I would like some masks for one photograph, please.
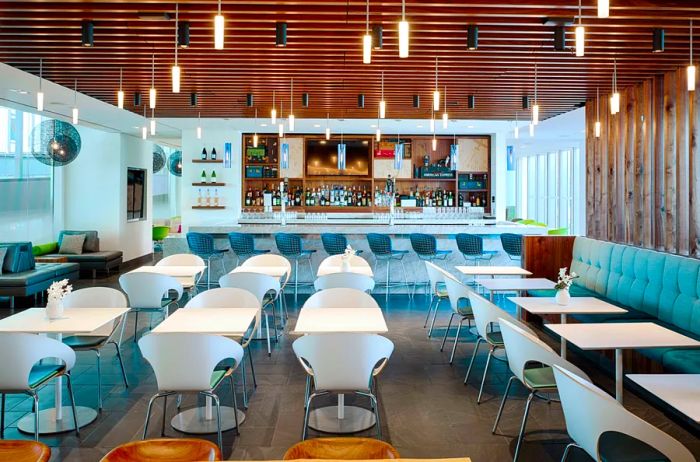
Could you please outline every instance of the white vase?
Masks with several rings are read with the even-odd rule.
[[[350,272],[351,270],[350,262],[349,258],[342,257],[344,258],[341,259],[341,272]]]
[[[46,309],[46,317],[51,320],[62,318],[64,311],[63,303],[60,299],[59,301],[51,301],[47,302]]]
[[[564,289],[560,290],[557,290],[555,297],[555,300],[558,305],[565,306],[569,304],[570,300],[571,297],[568,289]]]

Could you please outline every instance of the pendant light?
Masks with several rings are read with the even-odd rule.
[[[534,100],[534,104],[532,107],[532,125],[534,126],[538,125],[539,121],[539,116],[540,108],[538,102],[538,67],[535,63],[535,77]]]
[[[435,121],[434,114],[433,114],[430,119],[430,131],[431,133],[435,133]]]
[[[202,139],[202,135],[201,116],[201,112],[199,112],[198,115],[198,124],[196,128],[196,133],[197,139]]]
[[[152,57],[152,82],[151,87],[149,91],[149,109],[155,109],[156,105],[156,99],[155,76],[155,55],[153,52]]]
[[[379,103],[379,118],[384,119],[386,116],[386,102],[384,99],[384,71],[382,71],[381,76],[381,99]]]
[[[514,138],[515,139],[519,139],[519,128],[518,117],[518,113],[516,110],[515,117]]]
[[[585,29],[582,23],[582,17],[581,0],[579,0],[579,21],[578,25],[575,29],[575,48],[577,57],[583,57],[585,53]]]
[[[257,128],[257,107],[255,110],[254,124],[255,132],[254,130],[253,141],[253,147],[256,148],[258,147],[259,137],[258,139]]]
[[[295,117],[293,114],[293,78],[291,79],[290,88],[290,110],[288,118],[289,127],[289,131],[293,133],[295,126]]]
[[[372,36],[369,29],[369,0],[366,0],[366,27],[365,34],[363,37],[363,64],[371,64],[372,40]]]
[[[436,136],[434,133],[432,140],[432,151],[436,151],[437,149],[437,141]]]
[[[599,92],[599,88],[597,88],[596,105],[596,121],[594,127],[594,134],[596,138],[600,138],[601,134],[600,110]]]
[[[404,150],[404,146],[401,142],[400,135],[400,130],[397,133],[397,141],[394,147],[394,169],[399,171],[401,170]],[[400,126],[400,121],[398,120],[396,121],[399,122],[399,128]]]
[[[327,113],[327,121],[325,131],[325,138],[326,140],[330,140],[331,136],[330,122],[329,119],[329,113]]]
[[[376,141],[379,142],[381,141],[381,133],[380,124],[380,120],[378,117],[377,121],[376,136]]]
[[[447,90],[445,85],[444,90],[444,111],[442,117],[442,125],[443,129],[447,129],[448,127],[448,122],[449,118],[447,110]]]
[[[156,132],[156,122],[154,113],[154,109],[152,109],[152,111],[150,123],[150,134],[151,136],[155,136]]]
[[[180,91],[181,69],[178,64],[178,57],[179,29],[178,25],[179,21],[179,5],[180,4],[176,3],[175,28],[175,64],[171,67],[172,81],[172,93],[179,93]]]
[[[458,171],[459,157],[459,146],[456,140],[456,133],[453,133],[453,142],[450,148],[450,157],[449,155],[450,170],[454,172]]]
[[[620,109],[620,95],[617,89],[617,78],[616,61],[616,57],[614,60],[613,87],[613,93],[610,99],[610,109],[612,116],[618,113]]]
[[[278,135],[280,138],[284,137],[285,132],[284,130],[283,109],[283,102],[281,102],[280,105],[280,119],[278,125]]]
[[[440,93],[438,89],[438,59],[436,56],[435,63],[435,88],[433,94],[433,111],[439,111],[440,107]]]
[[[74,83],[74,106],[72,109],[72,121],[73,125],[77,125],[79,121],[79,110],[77,104],[77,78]]]
[[[222,16],[221,11],[221,0],[218,0],[218,10],[217,14],[214,19],[214,45],[215,49],[219,50],[224,49],[224,30],[225,26],[223,14]]]
[[[142,139],[145,140],[147,139],[148,135],[148,131],[146,113],[146,108],[144,105],[143,116],[144,120],[144,124],[142,127]]]
[[[277,111],[275,105],[275,92],[273,89],[273,99],[271,113],[271,117],[270,115],[272,125],[275,125],[277,120]]]
[[[405,13],[405,0],[402,0],[402,19],[399,23],[399,58],[407,58],[409,55],[409,24],[406,20]]]
[[[342,123],[341,121],[340,136],[340,142],[337,146],[337,167],[339,171],[345,170],[346,166],[346,144],[344,143]]]
[[[42,90],[43,70],[43,58],[40,58],[39,82],[39,89],[36,95],[37,97],[37,111],[42,112],[44,109],[44,94]]]
[[[598,17],[601,18],[605,18],[609,17],[609,11],[610,5],[609,0],[598,0]]]
[[[124,69],[120,68],[119,91],[118,89],[117,98],[117,105],[119,109],[123,109],[124,106],[125,94],[122,88],[122,84],[123,70]]]
[[[696,68],[693,63],[693,21],[691,18],[690,23],[690,61],[689,65],[687,69],[687,73],[688,91],[690,92],[695,91],[696,85]]]

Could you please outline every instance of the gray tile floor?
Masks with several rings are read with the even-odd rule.
[[[502,392],[510,375],[505,364],[495,360],[485,388],[485,398],[480,406],[475,403],[486,350],[478,358],[469,385],[462,383],[473,345],[469,335],[459,344],[454,366],[449,366],[449,348],[439,351],[442,329],[437,329],[433,339],[427,339],[426,330],[422,328],[427,302],[426,297],[418,296],[412,301],[406,296],[393,296],[386,302],[384,296],[378,296],[389,325],[389,337],[395,344],[395,352],[379,383],[379,396],[383,422],[384,439],[392,443],[404,457],[447,457],[470,456],[474,462],[504,461],[511,460],[523,410],[525,393],[520,388],[508,402],[497,435],[490,432]],[[280,459],[287,448],[300,440],[303,412],[304,376],[291,350],[292,339],[287,333],[274,348],[269,359],[261,341],[253,347],[258,385],[252,396],[238,437],[231,431],[224,434],[225,457],[231,459]],[[157,390],[151,367],[142,358],[132,339],[128,336],[122,345],[130,385],[127,390],[121,381],[116,356],[108,349],[103,355],[103,384],[104,410],[96,421],[82,429],[80,439],[72,433],[40,438],[53,449],[52,460],[95,461],[116,445],[141,437],[148,398]],[[520,461],[558,461],[568,440],[559,404],[538,401],[533,404]],[[696,455],[700,455],[700,442],[697,437],[627,390],[626,407],[684,442]],[[94,353],[79,353],[74,372],[76,398],[79,405],[96,407],[96,370]],[[31,410],[31,400],[18,396],[8,396],[5,438],[32,438],[16,430],[17,421]],[[589,363],[576,361],[583,369],[592,372],[597,382],[608,390],[613,389],[611,380],[592,369]],[[93,284],[117,287],[117,277],[80,281],[75,288]],[[41,393],[41,407],[53,406],[53,389],[50,384]],[[161,408],[156,408],[149,432],[150,437],[158,437]],[[287,330],[294,325],[297,309],[289,296],[291,312]],[[226,405],[232,399],[224,386],[221,391],[222,402]],[[444,305],[439,320],[446,322],[450,309]],[[187,397],[182,407],[194,406],[196,397]],[[168,426],[165,433],[172,437],[182,436]],[[570,460],[589,460],[585,454],[577,454]],[[168,415],[174,414],[174,400],[169,400]],[[130,317],[126,332],[132,333],[134,321]],[[2,307],[0,317],[8,316],[9,310]]]

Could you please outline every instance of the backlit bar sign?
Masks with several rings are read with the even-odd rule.
[[[231,168],[232,164],[232,143],[228,142],[227,141],[224,145],[224,168]]]

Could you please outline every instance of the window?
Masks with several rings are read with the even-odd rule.
[[[127,175],[127,221],[137,221],[145,219],[145,204],[146,182],[146,170],[140,169],[128,168]]]

